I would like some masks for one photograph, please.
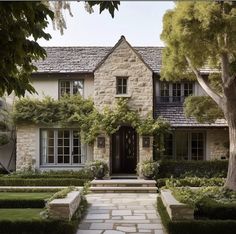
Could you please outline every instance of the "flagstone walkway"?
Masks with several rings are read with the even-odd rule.
[[[77,234],[113,234],[136,233],[164,234],[163,229],[159,215],[157,214],[155,205],[156,203],[157,194],[141,193],[111,193],[95,194],[93,193],[86,196],[90,206],[88,210],[87,214],[84,219],[80,224],[78,229]]]

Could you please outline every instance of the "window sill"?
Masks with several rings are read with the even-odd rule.
[[[131,94],[117,94],[116,93],[115,98],[119,98],[123,97],[126,98],[130,98],[131,96]]]

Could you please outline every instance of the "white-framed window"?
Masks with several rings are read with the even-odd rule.
[[[183,102],[185,98],[189,96],[194,94],[194,84],[190,82],[178,83],[160,82],[159,89],[159,94],[158,101],[163,102]]]
[[[82,80],[60,80],[59,83],[59,95],[60,97],[66,94],[72,95],[79,94],[82,96],[84,95],[84,81]]]
[[[116,80],[116,94],[120,95],[125,94],[127,94],[128,82],[128,77],[117,77]]]
[[[41,129],[40,134],[40,147],[41,165],[59,165],[57,166],[63,165],[68,166],[73,165],[84,164],[85,160],[85,152],[84,147],[81,143],[79,131],[74,129]]]

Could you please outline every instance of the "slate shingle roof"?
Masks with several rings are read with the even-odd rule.
[[[205,123],[198,123],[195,118],[191,117],[189,118],[185,117],[183,106],[182,104],[172,104],[168,103],[162,104],[158,103],[160,104],[156,104],[156,114],[155,112],[156,117],[162,116],[165,119],[169,121],[172,127],[227,127],[227,124],[225,120],[224,119],[220,119],[216,121],[217,122],[211,124]]]
[[[108,54],[112,47],[45,47],[47,54],[47,58],[43,61],[44,60],[39,61],[35,64],[38,68],[37,73],[80,73],[86,72],[87,73],[93,72],[99,62]],[[153,72],[158,73],[161,67],[161,55],[162,47],[133,47],[141,56],[144,61],[149,65]]]

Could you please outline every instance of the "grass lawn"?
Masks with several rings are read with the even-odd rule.
[[[0,209],[0,220],[12,220],[10,221],[19,220],[30,220],[35,219],[39,220],[42,219],[40,215],[40,212],[44,210],[42,209],[36,209],[26,208],[24,209]]]
[[[31,200],[36,199],[40,199],[44,200],[50,198],[53,194],[54,193],[46,192],[14,192],[0,192],[0,200],[13,200],[17,199],[18,200],[25,200],[29,199]]]

